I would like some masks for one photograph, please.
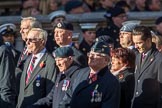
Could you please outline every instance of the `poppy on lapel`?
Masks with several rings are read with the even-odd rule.
[[[42,61],[39,66],[40,66],[40,68],[46,67],[45,66],[45,61]]]

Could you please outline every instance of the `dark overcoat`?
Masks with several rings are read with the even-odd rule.
[[[87,80],[83,80],[76,88],[72,96],[71,104],[71,108],[119,108],[120,92],[120,86],[118,81],[115,76],[112,75],[108,69],[107,65],[106,67],[99,71],[98,75],[96,76],[98,77],[97,80],[91,83],[89,81],[89,77]]]

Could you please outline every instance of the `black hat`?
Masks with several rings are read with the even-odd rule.
[[[96,41],[94,45],[92,46],[91,51],[103,54],[107,55],[111,55],[109,54],[110,52],[109,48],[104,41]]]
[[[7,34],[13,34],[14,35],[16,30],[16,26],[14,24],[10,23],[7,23],[0,26],[0,34],[1,36],[5,36]]]
[[[83,5],[84,4],[80,1],[75,1],[77,0],[73,1],[70,1],[65,4],[65,10],[68,14],[72,9],[79,7]]]
[[[60,22],[54,27],[57,28],[68,30],[73,31],[73,25],[71,23],[64,21],[62,22]]]
[[[108,11],[107,12],[104,16],[107,18],[110,18],[115,17],[121,14],[125,14],[126,13],[125,10],[119,7],[115,7],[113,8]]]
[[[65,47],[60,47],[55,50],[53,54],[54,57],[57,58],[62,58],[72,56],[74,55],[73,52],[72,48],[69,46],[63,46]]]
[[[155,24],[157,25],[161,23],[162,21],[162,17],[160,17],[156,19]]]
[[[128,32],[132,32],[135,27],[139,25],[140,25],[141,21],[137,21],[135,20],[133,21],[127,21],[121,24],[123,24],[123,25],[121,29],[119,30],[121,31]]]

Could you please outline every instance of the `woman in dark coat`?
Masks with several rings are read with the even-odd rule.
[[[113,50],[112,49],[111,56],[112,60],[111,63],[112,67],[111,65],[111,70],[112,74],[116,76],[119,80],[121,87],[121,93],[120,104],[120,108],[130,108],[131,104],[131,100],[133,95],[134,87],[134,76],[133,72],[134,74],[135,60],[135,55],[133,51],[125,48],[118,48]]]

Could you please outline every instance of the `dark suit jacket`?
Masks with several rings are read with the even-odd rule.
[[[14,108],[15,104],[15,70],[14,72],[15,68],[15,65],[12,53],[10,51],[5,45],[1,45],[0,48],[0,108]]]
[[[50,54],[46,52],[40,60],[38,64],[34,69],[29,80],[29,82],[26,86],[25,81],[27,73],[28,66],[30,62],[31,57],[26,60],[24,68],[21,78],[20,87],[20,92],[18,97],[18,101],[17,108],[25,108],[29,105],[31,105],[37,101],[37,100],[46,96],[51,90],[54,84],[56,76],[55,60],[53,58]],[[44,67],[41,67],[40,64],[42,62],[44,62]],[[39,86],[37,85],[38,83],[40,84]]]
[[[118,80],[112,75],[108,69],[108,67],[106,67],[99,71],[97,80],[91,83],[90,85],[89,80],[90,79],[85,80],[78,85],[74,92],[72,96],[71,104],[71,108],[119,108],[120,90],[120,88]],[[98,93],[102,94],[102,96],[101,101],[97,102],[91,102],[93,92],[95,89],[96,88],[97,88]],[[97,87],[95,86],[99,86]]]
[[[139,54],[136,56],[136,60],[135,77],[135,86],[134,95],[132,101],[132,108],[160,108],[162,89],[161,90],[162,76],[162,54],[158,52],[158,50],[154,47],[156,46],[152,46],[151,50],[149,52],[145,58],[145,59],[142,64],[141,59],[141,54]]]

